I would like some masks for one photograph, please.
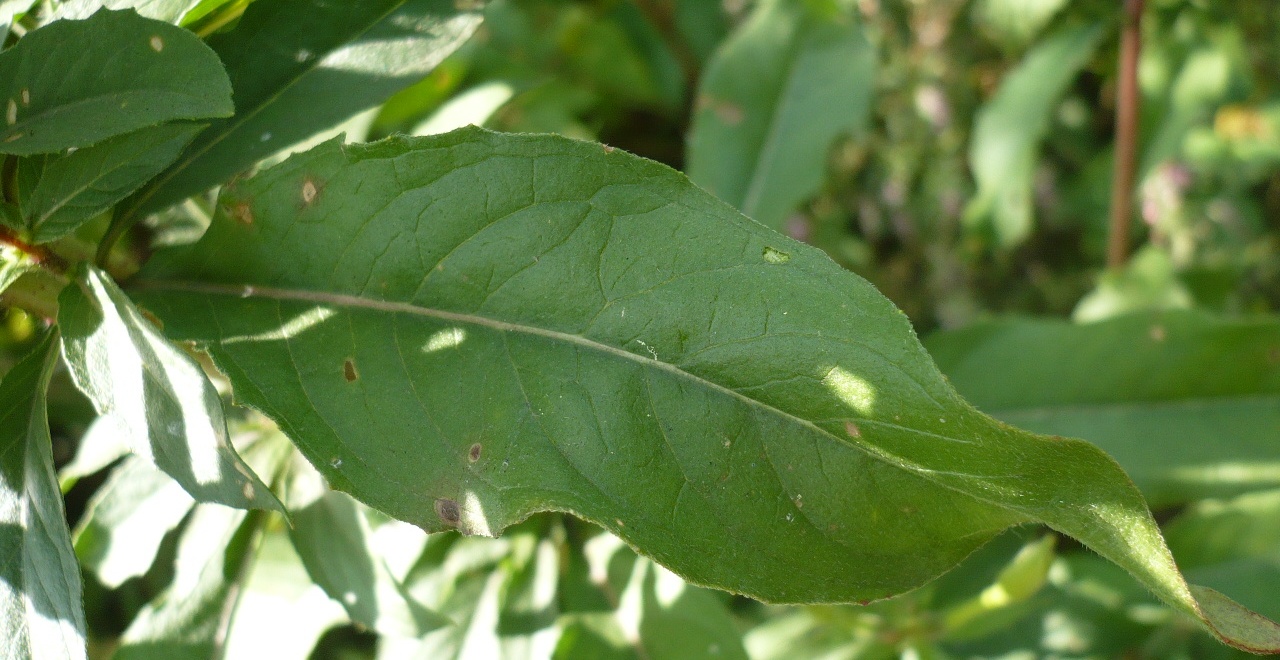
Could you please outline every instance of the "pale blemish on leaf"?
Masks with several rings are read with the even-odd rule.
[[[154,35],[149,39],[150,46],[154,51],[158,53],[162,51],[164,47],[164,42],[162,38],[158,35]]]
[[[239,202],[231,207],[230,215],[237,221],[245,225],[252,225],[254,222],[254,215],[251,206],[245,202]]]
[[[852,421],[845,421],[845,430],[847,435],[851,438],[861,438],[861,433],[859,427]]]
[[[468,453],[468,457],[470,462],[474,463],[478,461],[482,454],[482,443],[476,443],[470,446]]]
[[[766,247],[763,249],[762,256],[766,262],[777,265],[784,264],[790,261],[791,257],[788,253],[780,251],[772,247]]]
[[[448,498],[440,498],[435,500],[434,507],[439,518],[445,523],[456,528],[461,519],[461,509],[456,501]]]
[[[330,464],[333,469],[340,469],[343,464],[342,458],[334,457],[330,460]]]
[[[18,109],[17,104],[14,100],[10,99],[7,104],[6,117],[7,124],[11,126],[17,123],[17,111]]]
[[[25,107],[30,105],[30,92],[28,88],[24,88],[21,91],[21,95],[22,103]]]
[[[304,205],[310,206],[318,194],[317,187],[313,180],[309,178],[304,180],[301,191],[301,195]]]
[[[1150,328],[1149,335],[1152,341],[1159,343],[1165,341],[1167,334],[1165,328],[1161,325],[1155,325]]]
[[[344,361],[343,370],[345,380],[350,383],[356,381],[359,377],[356,367],[352,359],[349,358]]]

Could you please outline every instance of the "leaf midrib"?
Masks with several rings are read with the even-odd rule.
[[[243,298],[256,298],[318,303],[340,307],[408,314],[485,327],[493,330],[536,336],[579,346],[655,368],[729,396],[749,405],[788,420],[840,445],[855,447],[872,457],[926,479],[933,483],[1003,509],[1017,509],[931,477],[935,470],[921,466],[864,441],[842,437],[808,420],[671,364],[574,334],[472,314],[455,312],[406,303],[381,300],[339,293],[249,285],[234,285],[168,280],[135,280],[129,288],[138,291],[172,291]],[[881,420],[850,415],[847,420],[966,443],[972,441],[912,428]],[[980,478],[980,475],[964,475]]]
[[[1182,409],[1193,411],[1224,405],[1255,403],[1280,402],[1280,392],[1245,394],[1204,395],[1179,398],[1125,401],[1098,401],[1056,405],[1015,406],[995,407],[984,411],[1000,420],[1009,417],[1031,417],[1042,418],[1065,414],[1075,415],[1159,411],[1165,413]]]

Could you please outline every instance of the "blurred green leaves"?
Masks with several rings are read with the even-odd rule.
[[[693,181],[756,220],[774,229],[783,229],[785,219],[818,190],[825,178],[828,152],[836,138],[843,135],[861,136],[867,125],[876,71],[875,51],[854,15],[842,12],[820,13],[803,3],[780,0],[761,2],[749,20],[724,42],[709,63],[700,84],[689,134],[686,171]]]

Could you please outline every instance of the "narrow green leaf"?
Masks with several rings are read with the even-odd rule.
[[[695,658],[721,658],[746,660],[747,655],[733,620],[722,602],[705,589],[693,586],[647,559],[635,556],[622,540],[610,534],[594,537],[585,549],[595,580],[617,598],[614,618],[624,637],[634,645],[638,656],[652,660]],[[563,657],[583,656],[561,649]]]
[[[24,205],[27,227],[36,243],[48,242],[64,236],[126,197],[174,161],[182,150],[204,126],[196,124],[174,123],[143,129],[111,138],[67,155],[48,157],[42,167],[38,181]]]
[[[1085,438],[1112,454],[1134,480],[1152,506],[1162,507],[1208,497],[1230,496],[1253,490],[1280,487],[1280,319],[1223,320],[1203,313],[1175,311],[1132,315],[1083,326],[1055,320],[1015,320],[992,322],[930,336],[924,343],[953,384],[972,404],[1008,423],[1042,433]]]
[[[0,656],[17,659],[38,658],[85,658],[85,623],[80,576],[73,553],[60,492],[54,475],[50,436],[46,411],[46,391],[57,357],[56,332],[50,334],[0,381]]]
[[[99,413],[116,417],[135,453],[148,459],[180,483],[197,500],[244,508],[283,509],[270,491],[241,460],[230,443],[219,396],[199,365],[162,335],[150,321],[146,320],[105,273],[87,265],[59,298],[59,324],[63,331],[63,352],[76,385],[92,400]]]
[[[178,544],[174,577],[168,589],[143,608],[124,633],[114,660],[204,660],[223,657],[228,633],[226,622],[234,610],[252,566],[266,517],[266,512],[234,509],[214,504],[201,504],[196,506]],[[263,474],[276,475],[293,450],[286,443],[260,439],[246,449],[245,457]]]
[[[318,474],[308,468],[294,476],[289,492],[288,504],[292,523],[289,535],[299,556],[311,577],[328,595],[344,607],[353,621],[381,634],[416,638],[429,631],[451,623],[448,619],[432,612],[409,597],[371,544],[372,531],[354,501],[344,494],[326,490]]]
[[[961,400],[926,355],[903,314],[866,282],[821,254],[740,215],[666,167],[591,143],[464,129],[440,136],[344,146],[331,141],[224,191],[220,215],[197,245],[155,256],[138,291],[176,337],[203,343],[244,401],[274,418],[333,486],[425,529],[491,535],[536,511],[561,509],[599,523],[690,580],[775,602],[851,601],[881,598],[922,585],[1009,525],[1037,520],[1073,536],[1127,569],[1176,608],[1205,617],[1176,569],[1141,495],[1111,458],[1086,442],[1038,436],[997,423]],[[1280,637],[1280,628],[1260,621],[1256,635]]]
[[[1002,82],[994,97],[979,111],[970,145],[969,160],[979,190],[964,212],[966,226],[992,236],[1002,246],[1014,245],[1026,238],[1033,226],[1032,184],[1038,146],[1050,127],[1059,99],[1090,58],[1104,32],[1101,25],[1086,25],[1062,29],[1041,40]]]
[[[124,461],[112,474],[109,480],[94,494],[84,518],[76,530],[75,543],[76,553],[85,569],[92,572],[104,586],[114,589],[130,578],[144,575],[152,565],[164,536],[178,526],[195,504],[178,483],[152,466],[147,460],[133,456]]]
[[[875,53],[862,28],[850,15],[817,16],[802,3],[772,0],[761,4],[749,20],[724,44],[709,63],[700,88],[689,139],[686,170],[693,181],[767,226],[779,229],[803,201],[817,192],[825,177],[828,149],[841,134],[857,134],[866,129],[875,79]]]
[[[144,17],[170,23],[179,23],[184,15],[193,7],[200,3],[200,0],[68,0],[59,5],[54,19],[85,19],[90,17],[101,8],[116,10],[132,9]]]
[[[342,608],[314,584],[292,546],[283,529],[272,529],[265,534],[235,609],[226,644],[225,657],[229,659],[250,658],[268,658],[279,660],[308,658],[325,630],[347,622],[347,617]]]
[[[209,42],[225,64],[235,91],[235,116],[215,123],[196,140],[170,170],[142,191],[124,213],[130,215],[157,210],[207,189],[247,169],[260,160],[368,108],[376,106],[401,89],[423,78],[474,31],[481,19],[477,12],[457,9],[454,0],[370,0],[359,2],[330,2],[323,0],[279,0],[250,4],[235,30],[211,38]]]
[[[231,87],[217,56],[192,33],[169,24],[140,17],[135,12],[101,10],[85,21],[57,21],[32,32],[0,56],[0,102],[6,105],[6,123],[0,131],[0,153],[25,155],[85,147],[107,138],[171,120],[222,117],[232,114]]]

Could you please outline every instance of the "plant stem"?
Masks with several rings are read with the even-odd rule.
[[[7,244],[27,255],[36,263],[58,274],[64,274],[69,266],[63,258],[39,245],[29,243],[25,241],[7,227],[0,226],[0,243]]]
[[[1128,258],[1137,149],[1137,127],[1140,97],[1137,86],[1137,69],[1141,46],[1140,26],[1144,0],[1125,0],[1125,16],[1120,45],[1117,96],[1115,158],[1112,185],[1107,262],[1109,268],[1116,269],[1123,267]]]

